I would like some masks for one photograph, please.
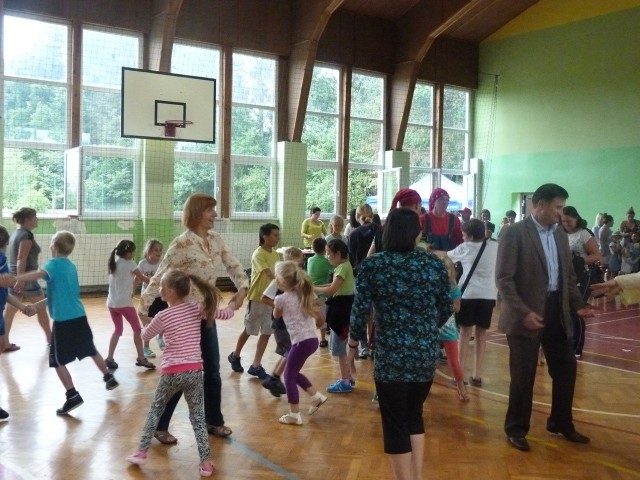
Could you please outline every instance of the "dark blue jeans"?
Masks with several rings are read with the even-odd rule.
[[[207,327],[205,322],[202,322],[201,333],[201,345],[203,364],[204,400],[205,418],[207,425],[220,426],[224,425],[224,419],[221,410],[221,393],[220,358],[217,331],[215,324],[211,327]],[[157,430],[164,431],[168,430],[170,421],[178,402],[182,396],[182,392],[177,392],[169,401],[158,423]]]

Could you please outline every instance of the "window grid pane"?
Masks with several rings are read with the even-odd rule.
[[[68,27],[64,25],[5,15],[4,20],[3,54],[4,60],[4,76],[9,76],[61,82],[67,82],[68,62]]]

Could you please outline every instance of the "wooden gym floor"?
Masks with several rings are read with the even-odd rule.
[[[531,452],[523,453],[508,446],[502,429],[509,382],[505,337],[495,331],[490,334],[482,389],[470,387],[472,398],[468,404],[461,403],[448,383],[450,371],[443,363],[424,409],[426,427],[425,478],[448,480],[469,479],[640,479],[640,314],[637,308],[618,308],[610,301],[589,324],[584,357],[579,366],[574,409],[576,429],[592,438],[591,445],[575,445],[544,430],[550,402],[550,381],[544,366],[539,368],[530,436]],[[115,373],[121,387],[106,392],[99,373],[91,360],[70,364],[70,371],[86,403],[65,417],[54,414],[64,401],[64,390],[53,370],[47,368],[47,347],[35,319],[18,315],[11,333],[12,341],[22,346],[20,351],[0,355],[0,404],[12,417],[0,425],[0,480],[57,479],[71,480],[134,479],[198,479],[198,456],[185,402],[179,404],[169,430],[180,439],[176,446],[164,446],[153,440],[147,466],[131,466],[124,458],[135,450],[159,374],[136,366],[131,331],[127,327],[114,356],[120,367]],[[381,426],[377,408],[371,401],[373,389],[371,360],[359,360],[358,386],[351,394],[328,394],[330,400],[312,417],[303,413],[303,427],[280,425],[277,420],[287,409],[286,397],[274,398],[250,375],[233,373],[226,359],[243,327],[243,310],[230,321],[218,322],[223,386],[223,413],[234,434],[228,439],[210,438],[216,471],[214,479],[318,479],[383,480],[393,478],[382,448]],[[98,350],[104,355],[112,329],[104,298],[84,298]],[[323,348],[309,359],[303,371],[321,391],[337,378],[337,365]],[[256,338],[250,338],[242,354],[244,368],[251,364]],[[269,372],[277,359],[271,340],[262,363]],[[305,413],[309,397],[301,393],[301,410]],[[154,340],[151,349],[160,352]]]

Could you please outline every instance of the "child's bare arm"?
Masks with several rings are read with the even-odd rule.
[[[19,310],[21,313],[29,315],[29,310],[25,304],[21,302],[18,298],[11,294],[9,294],[7,298],[7,302]]]
[[[43,270],[35,270],[30,272],[21,274],[15,277],[16,281],[22,281],[20,282],[29,281],[33,281],[38,280],[43,278],[48,274]]]
[[[314,288],[315,292],[319,294],[324,294],[332,296],[340,289],[344,281],[343,277],[334,276],[332,283],[326,286],[318,286]]]
[[[4,275],[0,275],[0,287],[4,287],[6,288],[11,287],[16,283],[16,279],[15,275],[11,274],[2,274]]]

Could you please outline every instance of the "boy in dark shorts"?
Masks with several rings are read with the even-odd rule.
[[[49,366],[56,369],[57,374],[66,390],[66,400],[63,406],[55,411],[59,415],[65,415],[82,404],[83,399],[75,388],[70,374],[65,365],[75,360],[91,357],[103,375],[103,379],[107,390],[115,389],[119,384],[108,370],[103,357],[98,353],[93,342],[93,335],[87,320],[85,310],[80,298],[80,289],[76,267],[68,258],[75,246],[75,238],[71,232],[60,231],[53,236],[50,247],[52,258],[46,262],[42,269],[19,275],[15,279],[25,281],[35,281],[42,278],[46,281],[48,298],[33,305],[37,308],[48,306],[53,322],[52,338],[49,355]]]

